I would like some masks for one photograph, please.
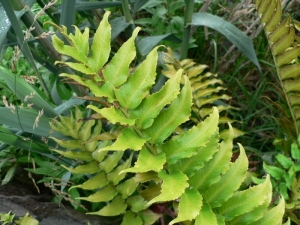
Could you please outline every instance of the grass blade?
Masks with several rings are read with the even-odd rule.
[[[206,26],[211,28],[214,29],[222,34],[230,41],[241,51],[243,52],[245,56],[249,58],[249,60],[253,62],[258,68],[261,72],[261,69],[257,58],[255,52],[251,39],[247,36],[241,31],[233,25],[230,23],[224,20],[220,17],[212,15],[208,13],[194,13],[191,25],[198,26]]]

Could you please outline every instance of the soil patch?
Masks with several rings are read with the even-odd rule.
[[[92,225],[101,225],[112,224],[103,221],[100,216],[95,216],[87,215],[72,208],[71,207],[62,205],[60,206],[56,203],[51,202],[53,195],[46,193],[38,194],[34,193],[35,191],[33,186],[32,190],[25,187],[21,185],[15,184],[8,184],[0,187],[0,213],[8,213],[9,211],[17,217],[24,216],[28,212],[31,216],[35,218],[39,221],[39,225],[87,225],[88,223]]]

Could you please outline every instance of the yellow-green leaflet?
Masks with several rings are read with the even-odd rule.
[[[174,200],[180,197],[188,186],[188,184],[187,180],[188,180],[187,176],[179,171],[174,171],[169,174],[166,174],[163,170],[159,172],[159,176],[162,180],[163,181],[161,189],[161,194],[148,202],[147,205],[148,206],[156,202],[164,202]]]

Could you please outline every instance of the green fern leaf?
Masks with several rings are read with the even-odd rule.
[[[128,78],[129,70],[129,66],[132,61],[136,55],[136,52],[134,44],[135,43],[135,39],[140,29],[141,28],[136,28],[133,32],[131,38],[128,39],[121,47],[103,71],[103,75],[105,79],[106,83],[108,81],[115,87],[117,87],[124,83]]]
[[[144,223],[142,224],[145,225],[151,225],[155,223],[161,216],[161,214],[157,214],[153,212],[151,211],[153,210],[144,210],[138,214],[142,217]]]
[[[160,113],[156,118],[152,126],[142,131],[151,138],[150,142],[153,143],[160,144],[180,125],[189,119],[190,114],[191,110],[192,100],[192,96],[191,89],[188,78],[185,75],[185,84],[180,93],[178,97],[173,101],[168,109]]]
[[[210,137],[214,134],[217,129],[218,125],[218,119],[219,115],[217,110],[218,109],[214,108],[213,113],[201,123],[197,126],[194,127],[186,132],[181,133],[180,135],[176,136],[169,141],[165,143],[161,146],[162,150],[166,155],[168,164],[171,164],[176,162],[180,159],[184,158],[188,158],[197,153],[198,149],[206,145],[209,141]]]
[[[137,216],[135,216],[133,212],[127,211],[125,214],[122,222],[121,225],[143,225],[143,221],[141,217]]]
[[[64,42],[55,35],[52,36],[52,41],[53,45],[57,51],[61,54],[69,56],[82,63],[85,63],[85,60],[84,60],[86,57],[78,52],[76,48],[72,46],[66,45],[65,46]]]
[[[102,20],[100,23],[99,27],[96,32],[94,36],[93,42],[91,46],[91,55],[87,62],[88,66],[93,69],[96,73],[100,72],[100,71],[109,58],[111,47],[110,43],[111,39],[111,27],[108,21],[108,17],[111,13],[107,11],[104,15]],[[101,54],[98,53],[101,48]]]
[[[52,139],[56,142],[61,146],[70,150],[77,149],[83,150],[85,149],[84,145],[81,140],[60,140],[56,138],[52,137],[50,138]]]
[[[246,173],[248,169],[248,162],[246,154],[244,148],[240,145],[239,144],[240,149],[240,153],[239,157],[221,177],[221,178],[218,182],[213,184],[208,188],[207,192],[203,195],[207,203],[209,203],[212,208],[219,207],[235,193],[238,188],[239,188],[246,176]]]
[[[249,224],[250,225],[262,225],[260,224],[269,225],[277,225],[282,224],[281,221],[281,217],[282,219],[285,209],[285,204],[283,196],[280,200],[278,205],[268,211],[269,212],[264,213],[263,217],[260,219],[254,222]]]
[[[143,197],[139,195],[134,195],[136,196],[131,196],[128,198],[127,199],[127,203],[130,207],[133,212],[137,212],[136,213],[141,211],[147,208],[146,206],[147,202]]]
[[[80,165],[75,168],[72,168],[62,165],[64,168],[73,173],[86,174],[93,174],[101,171],[100,170],[100,169],[97,162],[96,161],[92,161],[84,165]]]
[[[197,124],[202,121],[205,117],[209,115],[212,109],[211,105],[218,107],[220,113],[225,110],[227,111],[228,108],[235,108],[228,106],[220,106],[219,102],[225,100],[230,100],[230,95],[222,94],[226,89],[223,85],[223,81],[217,78],[219,75],[208,72],[203,71],[209,66],[203,65],[197,65],[193,60],[189,59],[178,61],[174,58],[172,50],[168,47],[168,53],[164,53],[167,70],[161,71],[165,76],[170,77],[174,76],[175,72],[180,68],[184,69],[184,73],[188,75],[192,88],[194,105],[192,109],[194,113],[192,115],[191,120]],[[243,134],[243,133],[236,129],[239,132],[234,132],[235,136],[239,136]],[[223,117],[226,121],[226,123],[231,121],[228,117]],[[222,120],[219,120],[219,123],[222,123]]]
[[[93,159],[90,153],[85,151],[77,151],[79,152],[71,151],[63,151],[52,149],[54,151],[68,158],[80,160],[88,161]]]
[[[121,194],[123,199],[125,199],[132,195],[136,190],[137,186],[138,188],[139,183],[135,181],[134,177],[131,178],[123,182],[117,186],[116,185],[116,190]]]
[[[184,193],[185,189],[189,186],[187,180],[189,179],[186,175],[179,171],[173,171],[172,173],[168,174],[162,170],[158,174],[158,175],[162,180],[163,181],[161,189],[161,194],[158,196],[149,201],[146,206],[149,206],[156,202],[163,202],[170,201],[174,200],[178,198]]]
[[[204,167],[205,163],[210,160],[213,156],[219,149],[219,143],[218,145],[219,140],[219,136],[218,132],[215,132],[211,137],[209,141],[204,147],[200,147],[197,154],[189,158],[182,159],[177,163],[173,166],[189,176],[197,171],[203,167]]]
[[[131,149],[136,151],[141,149],[144,144],[146,141],[146,140],[138,136],[135,131],[131,128],[127,128],[124,128],[119,136],[115,142],[110,146],[109,146],[99,149],[99,151],[115,150],[116,151],[124,151],[127,149]]]
[[[113,199],[111,203],[104,207],[99,211],[98,212],[86,213],[91,215],[108,216],[116,216],[121,214],[124,213],[127,207],[127,205],[124,201],[121,196],[117,196],[117,197]]]
[[[70,188],[70,190],[74,188],[79,188],[87,190],[93,190],[99,188],[101,188],[109,183],[109,182],[106,177],[106,174],[104,172],[100,172],[90,179],[83,183],[79,185],[75,185]]]
[[[225,218],[217,214],[216,217],[217,215],[217,221],[218,225],[226,225],[225,220]]]
[[[122,157],[124,153],[123,151],[117,151],[112,154],[106,157],[106,159],[100,163],[98,167],[102,170],[103,170],[107,173],[111,172],[118,164],[119,161]]]
[[[201,107],[207,104],[209,104],[213,103],[218,100],[230,100],[231,98],[231,97],[225,94],[221,94],[223,95],[213,95],[209,97],[211,98],[203,99],[198,99],[195,101],[197,106],[200,108]]]
[[[200,211],[198,216],[197,216],[195,221],[195,225],[202,225],[207,224],[214,225],[218,225],[218,223],[216,215],[212,210],[209,204],[208,204],[204,202],[202,207]]]
[[[155,81],[156,75],[156,70],[158,54],[157,51],[158,47],[155,47],[149,54],[146,58],[141,64],[133,73],[129,78],[128,81],[121,86],[117,89],[115,91],[116,96],[121,106],[127,109],[133,109],[137,107],[145,97],[149,94],[149,90],[150,90]]]
[[[87,27],[85,28],[83,34],[78,27],[74,26],[75,34],[70,33],[69,37],[73,42],[74,45],[79,53],[80,53],[85,57],[82,57],[86,62],[87,58],[89,51],[89,28]]]
[[[263,217],[263,216],[266,212],[269,205],[271,201],[271,197],[270,199],[268,194],[268,196],[263,204],[258,206],[251,211],[247,213],[233,218],[234,219],[229,222],[229,225],[236,225],[245,224],[249,224],[253,222],[258,220]]]
[[[135,121],[135,119],[126,118],[125,116],[120,109],[114,108],[116,107],[104,108],[100,109],[95,106],[91,105],[90,105],[86,107],[92,109],[103,116],[103,117],[107,118],[110,122],[114,124],[119,123],[123,125],[134,125]]]
[[[186,189],[184,194],[181,197],[181,199],[179,205],[179,210],[177,218],[171,221],[169,224],[170,225],[184,221],[192,220],[196,218],[198,215],[202,206],[202,197],[197,190],[193,189]]]
[[[159,180],[157,172],[151,171],[143,173],[137,173],[134,178],[135,180],[135,182],[140,183],[144,183],[151,180],[157,183],[160,182],[160,178]]]
[[[102,151],[94,151],[92,154],[93,159],[99,162],[101,162],[105,157],[107,153],[108,152]]]
[[[134,167],[124,170],[120,173],[126,173],[130,172],[135,173],[142,173],[150,171],[155,171],[157,172],[162,170],[164,165],[166,161],[166,157],[164,153],[162,151],[160,154],[156,155],[151,154],[144,146],[141,151],[139,153],[138,159],[134,166]]]
[[[93,94],[97,97],[107,97],[109,101],[109,102],[113,102],[115,99],[114,87],[113,86],[110,82],[107,82],[101,86],[98,85],[95,81],[90,79],[86,80],[83,80],[83,78],[77,75],[73,75],[65,73],[60,74],[61,77],[67,77],[72,79],[82,85],[89,88]]]
[[[133,154],[131,154],[131,156],[123,163],[117,167],[111,172],[107,174],[107,179],[114,185],[120,184],[118,183],[125,178],[126,174],[127,173],[120,174],[121,171],[123,171],[131,166],[131,163]]]
[[[94,126],[95,122],[95,120],[89,120],[85,122],[81,128],[81,130],[79,132],[79,136],[80,140],[84,141],[83,142],[87,141],[91,134],[92,128]]]
[[[91,68],[90,67],[86,67],[86,65],[81,63],[66,62],[62,61],[56,61],[55,64],[59,64],[57,63],[63,64],[75,70],[84,74],[91,75],[96,75],[95,71]]]
[[[206,163],[204,167],[200,169],[190,178],[189,183],[194,187],[201,193],[205,192],[210,185],[217,182],[220,178],[220,174],[224,173],[229,167],[230,161],[232,154],[232,150],[233,146],[232,142],[233,138],[233,134],[231,126],[230,127],[230,136],[226,139],[220,144],[220,150],[215,154],[211,160]]]
[[[256,207],[263,204],[264,203],[266,198],[270,198],[267,196],[272,194],[272,187],[269,176],[267,176],[266,180],[262,183],[256,186],[250,188],[244,191],[240,191],[235,193],[232,197],[222,204],[222,205],[218,210],[221,215],[223,215],[226,221],[230,221],[231,220],[235,217],[249,212],[255,208]]]
[[[163,108],[164,107],[177,97],[178,93],[179,95],[180,88],[179,83],[180,85],[180,80],[182,75],[182,71],[178,71],[171,79],[169,79],[159,92],[153,94],[145,98],[140,105],[136,108],[132,110],[129,110],[129,115],[130,113],[131,118],[136,118],[136,126],[140,127],[141,129],[145,129],[151,126],[152,125],[154,120]]]
[[[105,186],[95,193],[87,197],[80,197],[79,199],[91,202],[104,202],[112,200],[118,193],[114,186],[110,182],[109,184]]]

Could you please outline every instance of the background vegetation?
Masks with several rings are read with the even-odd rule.
[[[55,201],[66,202],[64,198],[77,209],[83,211],[94,211],[102,204],[79,201],[76,197],[91,194],[86,190],[69,189],[70,184],[81,184],[87,179],[86,174],[72,174],[66,167],[75,166],[74,161],[53,152],[57,144],[53,139],[43,139],[49,136],[50,127],[49,120],[60,115],[68,116],[69,109],[75,113],[74,105],[78,106],[78,110],[82,111],[87,121],[93,116],[92,110],[85,108],[94,100],[81,85],[76,82],[57,76],[61,73],[73,74],[77,72],[62,64],[56,64],[55,61],[75,62],[68,56],[63,56],[56,51],[51,41],[54,32],[60,37],[58,25],[65,25],[68,32],[74,32],[74,24],[82,31],[89,26],[90,43],[106,10],[111,12],[109,20],[112,27],[111,58],[131,36],[134,29],[138,26],[142,28],[136,39],[137,57],[129,66],[134,69],[153,48],[161,44],[169,47],[169,51],[159,50],[157,77],[153,90],[158,91],[169,76],[167,71],[182,69],[186,73],[197,65],[204,65],[198,72],[211,80],[218,73],[215,83],[205,86],[205,91],[210,88],[219,89],[212,94],[197,96],[201,101],[204,97],[213,100],[204,105],[195,103],[192,116],[193,120],[180,128],[187,129],[204,120],[207,114],[196,114],[205,108],[219,107],[221,116],[224,120],[220,122],[220,128],[226,138],[227,122],[231,122],[235,133],[232,162],[239,156],[238,142],[244,146],[249,162],[249,169],[242,188],[261,183],[267,172],[271,175],[273,190],[272,203],[277,204],[281,194],[286,201],[286,218],[290,217],[294,224],[300,224],[298,213],[298,166],[299,154],[297,138],[294,134],[293,125],[289,120],[290,114],[280,83],[267,39],[252,1],[248,0],[234,1],[192,1],[171,1],[167,0],[103,1],[81,1],[15,0],[7,1],[3,0],[0,9],[0,15],[8,15],[0,21],[1,32],[0,37],[1,54],[0,85],[2,99],[0,113],[0,144],[0,172],[2,184],[13,181],[31,184],[38,190],[45,185],[51,188],[55,196]],[[239,46],[231,36],[223,33],[221,28],[212,29],[210,25],[196,24],[190,25],[192,12],[203,12],[218,16],[236,27],[251,39],[259,65],[251,54],[251,44],[247,47]],[[282,10],[289,13],[292,19],[299,20],[299,1],[282,1]],[[55,131],[50,135],[58,139],[65,138],[60,132]],[[109,141],[119,134],[111,132],[110,137],[102,140]],[[111,125],[107,123],[105,129],[109,130]],[[4,68],[10,70],[14,75],[9,74]],[[54,179],[59,186],[53,186]]]

